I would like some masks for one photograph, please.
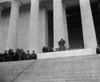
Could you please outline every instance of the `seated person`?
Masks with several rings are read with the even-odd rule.
[[[33,52],[31,54],[31,59],[37,59],[37,55],[33,49]]]
[[[27,56],[27,60],[30,59],[30,51],[28,49],[26,55]]]
[[[48,47],[44,46],[42,49],[43,53],[48,52],[48,50],[49,52]]]

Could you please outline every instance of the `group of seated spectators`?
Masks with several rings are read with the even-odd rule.
[[[0,62],[13,61],[27,60],[33,59],[37,59],[37,56],[34,50],[31,54],[29,50],[26,52],[22,49],[18,49],[20,48],[16,49],[15,52],[13,49],[5,50],[4,53],[0,53]],[[62,39],[58,42],[59,48],[55,49],[58,51],[62,51],[66,49],[65,46],[65,40]],[[49,50],[47,46],[44,46],[42,49],[43,53],[49,52],[53,52],[55,50],[51,49],[53,50]]]
[[[22,49],[18,49],[20,48],[16,49],[15,52],[13,49],[5,50],[4,53],[0,53],[0,62],[13,61],[27,60],[33,59],[37,59],[37,56],[34,50],[33,50],[31,54],[29,50],[26,51],[28,52],[26,52]],[[65,40],[61,38],[61,39],[58,43],[59,47],[54,50],[54,49],[49,50],[47,46],[44,46],[42,49],[42,51],[43,53],[57,51],[62,51],[66,50],[65,43],[67,42]],[[96,49],[97,54],[100,54],[100,48],[99,45]]]
[[[5,50],[4,53],[0,53],[0,62],[13,61],[27,60],[33,59],[37,59],[37,56],[34,50],[31,54],[29,50],[26,52],[22,49],[18,49],[20,48],[16,49],[16,51],[12,50],[14,49]]]
[[[48,52],[52,52],[53,51],[49,50],[47,46],[44,46],[42,49],[43,54],[44,53]]]

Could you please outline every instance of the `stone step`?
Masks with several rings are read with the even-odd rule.
[[[8,62],[1,62],[0,65],[0,82],[9,82],[14,78],[15,78],[19,75],[26,69],[28,68],[26,67],[30,67],[28,66],[32,64],[31,63],[35,62],[32,60],[33,61],[28,60],[30,61],[22,61]]]
[[[84,56],[70,57],[47,59],[35,60],[34,62],[33,60],[29,61],[21,61],[17,63],[18,62],[13,62],[6,64],[8,63],[0,63],[0,82],[100,82],[100,55],[92,55],[88,56]],[[18,71],[18,72],[16,71],[17,69]]]

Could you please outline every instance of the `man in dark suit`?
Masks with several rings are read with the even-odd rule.
[[[30,59],[30,51],[28,49],[26,55],[27,56],[27,60]]]
[[[3,52],[4,60],[4,61],[8,61],[9,56],[8,55],[7,50],[5,50],[4,54]]]
[[[33,53],[32,51],[31,56],[33,59],[37,59],[37,55],[33,49]]]
[[[3,56],[1,52],[0,55],[0,62],[3,62]]]

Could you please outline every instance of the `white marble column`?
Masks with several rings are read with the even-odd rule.
[[[29,36],[29,42],[28,47],[30,51],[36,50],[35,51],[37,54],[39,51],[39,39],[38,35],[39,31],[38,33],[39,25],[39,0],[31,0],[31,5],[30,18],[30,23]]]
[[[0,25],[0,45],[2,45],[3,40],[1,39],[3,39],[2,36],[2,27]],[[0,4],[0,22],[2,19],[1,20],[2,17],[2,12],[3,8]],[[3,47],[2,46],[0,48],[2,52],[3,48]],[[0,23],[1,25],[1,21]]]
[[[83,36],[84,44],[84,48],[96,48],[97,46],[97,41],[95,31],[93,19],[92,12],[91,11],[90,0],[79,0],[80,4],[81,16],[82,24]]]
[[[43,52],[42,51],[43,46],[48,46],[48,21],[47,12],[45,8],[41,8],[40,11],[39,15],[40,13],[39,18],[40,18],[39,23],[39,52]]]
[[[1,19],[3,7],[1,5],[0,8],[0,19]]]
[[[7,41],[7,45],[6,49],[7,49],[11,48],[15,50],[17,48],[17,44],[18,30],[18,25],[17,27],[18,23],[19,11],[19,5],[20,3],[14,0],[12,1],[11,2],[11,10],[9,23],[9,27]]]
[[[67,8],[63,7],[63,12],[64,16],[63,14],[64,18],[64,22],[65,28],[64,26],[65,30],[64,29],[65,33],[65,35],[66,39],[65,37],[66,43],[66,48],[69,48],[69,41],[68,32],[67,19],[66,13],[66,9]]]
[[[64,40],[68,40],[65,38],[67,38],[66,35],[68,34],[64,34],[67,32],[64,32],[68,30],[65,30],[64,18],[63,7],[62,0],[53,0],[53,14],[54,18],[53,16],[54,20],[54,28],[53,26],[54,30],[54,48],[58,48],[58,42],[62,37]]]

